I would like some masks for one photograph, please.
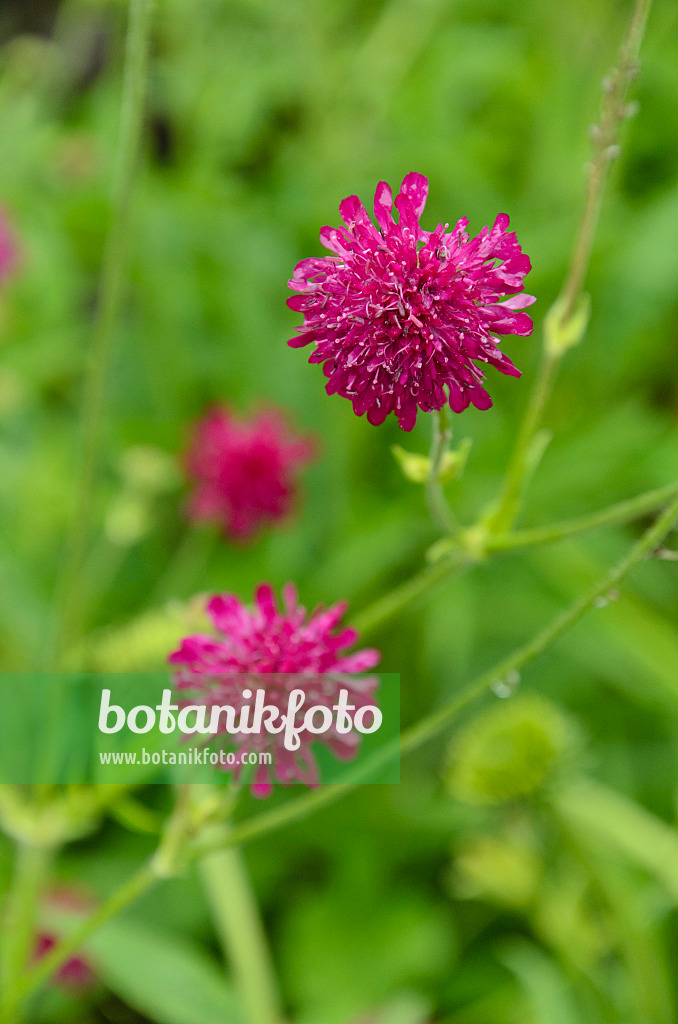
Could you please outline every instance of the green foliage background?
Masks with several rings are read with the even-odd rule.
[[[285,344],[299,318],[285,308],[286,282],[297,259],[320,252],[318,227],[336,223],[339,199],[355,191],[368,204],[379,179],[397,184],[410,169],[427,174],[432,188],[423,226],[468,216],[474,232],[505,210],[535,268],[528,280],[537,324],[555,297],[565,272],[581,202],[589,123],[595,119],[601,79],[612,64],[630,6],[617,0],[527,0],[516,6],[493,0],[240,0],[160,0],[156,6],[149,113],[133,223],[131,280],[107,395],[105,476],[96,502],[100,536],[89,557],[85,627],[97,639],[167,601],[217,589],[249,596],[258,582],[295,580],[307,605],[346,598],[358,609],[414,571],[433,536],[418,488],[403,481],[388,449],[393,442],[422,451],[429,444],[424,416],[410,437],[391,422],[375,430],[340,398],[325,396],[321,371]],[[674,565],[648,561],[610,606],[597,610],[525,673],[521,688],[547,696],[577,738],[531,790],[499,805],[475,806],[444,781],[448,756],[440,743],[404,763],[400,787],[372,787],[248,850],[291,1019],[307,1024],[348,1024],[368,1011],[379,1024],[418,1024],[429,1014],[448,1024],[591,1024],[675,1022],[678,877],[676,814],[678,690],[678,592]],[[64,0],[57,11],[4,7],[0,19],[0,198],[20,247],[20,267],[0,298],[0,657],[4,671],[33,669],[49,629],[54,580],[73,495],[79,400],[104,239],[118,117],[125,4],[100,0]],[[641,110],[624,130],[624,152],[613,171],[588,283],[594,308],[586,342],[566,359],[547,418],[554,437],[530,493],[523,526],[579,514],[675,479],[678,462],[678,258],[677,7],[669,0],[656,0],[635,93]],[[383,652],[383,669],[401,673],[403,723],[414,721],[474,674],[530,635],[627,547],[632,529],[621,529],[480,565],[371,638]],[[186,528],[184,489],[170,470],[140,488],[131,480],[126,451],[141,444],[178,458],[195,418],[214,400],[244,411],[272,401],[322,442],[292,523],[243,548]],[[93,945],[106,985],[83,1004],[53,990],[34,1012],[45,1020],[142,1020],[203,1024],[228,1015],[200,971],[215,972],[205,905],[191,875],[147,898]],[[496,489],[538,359],[539,327],[532,339],[508,339],[504,347],[525,373],[519,381],[492,375],[493,410],[455,418],[456,438],[473,437],[465,479],[449,488],[455,508],[468,521]],[[154,840],[113,822],[65,855],[61,873],[103,895],[125,876]],[[156,979],[177,956],[199,997],[183,1011],[128,958],[141,944]],[[160,616],[141,622],[162,650],[178,632]]]

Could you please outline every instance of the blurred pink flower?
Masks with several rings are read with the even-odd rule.
[[[14,238],[5,215],[0,210],[0,285],[11,274],[15,267],[17,258],[17,250]]]
[[[340,689],[347,689],[349,702],[359,708],[373,703],[371,696],[379,683],[375,677],[356,677],[376,665],[381,655],[371,648],[349,654],[345,652],[359,639],[354,629],[339,627],[347,606],[345,602],[309,614],[299,605],[296,589],[290,583],[283,588],[284,610],[278,611],[270,584],[259,585],[254,608],[248,608],[233,594],[217,595],[210,600],[206,608],[218,635],[195,635],[187,637],[169,658],[171,665],[180,666],[175,674],[176,688],[195,692],[199,700],[212,706],[228,704],[238,710],[251,699],[242,692],[265,688],[266,702],[286,714],[290,691],[297,688],[305,690],[307,704],[331,707],[338,699]],[[300,735],[301,747],[295,752],[285,748],[282,734],[257,734],[237,733],[232,736],[237,755],[250,752],[271,751],[275,778],[284,785],[298,781],[310,786],[318,783],[318,768],[309,744],[314,740],[326,744],[340,760],[349,760],[357,754],[359,735],[355,733],[339,734],[333,725],[330,731],[319,736],[302,729]],[[257,796],[268,796],[272,788],[268,766],[259,765],[252,789]],[[236,779],[241,772],[238,765],[234,768]]]
[[[487,409],[493,404],[482,384],[485,378],[479,364],[490,364],[507,375],[521,376],[509,358],[499,349],[496,334],[529,335],[534,327],[528,314],[520,311],[535,300],[521,292],[531,265],[512,232],[507,234],[509,216],[500,213],[491,229],[486,228],[470,240],[463,217],[450,232],[442,223],[429,233],[418,225],[428,194],[428,179],[414,172],[405,177],[395,203],[400,220],[394,221],[392,192],[384,181],[377,186],[374,207],[377,230],[357,196],[348,196],[338,208],[347,228],[322,227],[321,244],[337,255],[305,259],[297,264],[289,286],[300,294],[288,299],[288,307],[305,315],[298,336],[288,342],[294,348],[316,343],[309,362],[324,364],[327,392],[351,399],[356,415],[366,413],[370,423],[379,424],[393,411],[404,431],[413,429],[418,411],[439,410],[448,402],[454,412],[461,412],[472,402],[478,409]]]
[[[70,989],[82,989],[91,987],[95,979],[94,971],[86,960],[78,956],[73,956],[64,963],[53,976],[54,982]],[[45,932],[40,932],[37,937],[35,945],[34,958],[36,962],[46,955],[57,943],[57,938],[52,934]]]
[[[312,439],[293,435],[280,412],[266,409],[249,419],[238,419],[225,408],[214,408],[196,425],[186,460],[188,474],[196,483],[189,502],[189,516],[195,521],[211,521],[219,523],[226,534],[235,539],[247,539],[264,524],[283,519],[290,512],[295,493],[295,479],[298,470],[313,458],[316,448]]]

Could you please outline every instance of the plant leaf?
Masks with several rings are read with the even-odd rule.
[[[176,939],[134,922],[115,921],[103,927],[84,947],[94,961],[96,969],[106,984],[126,1003],[158,1024],[245,1024],[234,989],[222,975],[217,965],[193,945],[184,940]]]

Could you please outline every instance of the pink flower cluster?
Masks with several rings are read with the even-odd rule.
[[[323,364],[328,395],[336,393],[351,400],[355,413],[378,425],[393,411],[404,431],[413,429],[419,411],[440,410],[447,402],[457,414],[473,403],[478,409],[487,409],[493,404],[483,384],[483,363],[513,377],[521,374],[498,346],[497,334],[529,335],[534,327],[528,314],[519,311],[533,302],[534,298],[521,292],[531,264],[512,233],[508,233],[509,217],[500,213],[491,229],[486,228],[470,239],[464,217],[452,229],[440,223],[433,232],[424,231],[419,223],[428,196],[428,180],[417,172],[406,175],[395,201],[399,221],[394,220],[392,191],[384,181],[377,186],[374,205],[375,227],[357,196],[349,196],[339,206],[346,228],[323,227],[319,241],[335,255],[303,259],[295,268],[289,287],[299,294],[287,300],[290,308],[305,315],[303,324],[290,346],[316,345],[308,361]]]
[[[196,483],[189,502],[189,515],[195,521],[212,521],[220,524],[227,535],[238,540],[247,539],[265,524],[283,519],[290,511],[296,488],[296,472],[313,458],[315,446],[311,439],[292,435],[279,411],[265,410],[248,420],[236,418],[229,410],[214,407],[196,426],[186,459],[187,472]]]
[[[227,704],[238,710],[246,702],[242,691],[264,686],[267,703],[286,713],[290,689],[305,688],[309,703],[330,708],[337,700],[340,689],[347,689],[350,702],[359,708],[370,704],[378,679],[357,676],[377,665],[380,655],[375,649],[345,653],[358,640],[355,630],[339,627],[347,605],[343,603],[308,614],[299,603],[295,588],[288,584],[283,591],[283,610],[278,610],[271,586],[263,583],[256,592],[255,606],[249,609],[233,593],[212,597],[206,608],[217,634],[187,636],[168,660],[176,667],[175,684],[179,690],[189,690],[210,706]],[[285,749],[281,734],[234,734],[233,739],[237,754],[271,751],[276,781],[287,784],[297,781],[314,786],[318,781],[318,768],[309,743],[320,740],[342,761],[356,756],[359,737],[353,733],[341,735],[333,729],[319,737],[303,729],[300,735],[301,747],[295,752]],[[257,796],[267,796],[272,789],[268,766],[259,765],[252,789]]]

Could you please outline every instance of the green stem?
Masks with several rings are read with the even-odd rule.
[[[362,637],[403,610],[437,585],[472,561],[469,555],[461,549],[455,549],[449,556],[425,568],[403,584],[397,587],[353,617],[353,624]]]
[[[79,951],[91,935],[161,880],[148,864],[133,875],[106,901],[92,914],[48,952],[23,978],[21,982],[12,989],[0,1015],[0,1024],[11,1024],[15,1020],[16,1010],[30,994],[38,989],[70,958]]]
[[[568,271],[557,304],[559,325],[564,328],[574,315],[581,298],[581,294],[589,264],[610,164],[618,153],[617,141],[620,127],[628,115],[626,96],[629,82],[637,71],[639,55],[652,0],[636,0],[633,13],[620,48],[617,65],[605,81],[599,123],[593,131],[593,159],[589,166],[585,202]],[[490,521],[492,532],[505,532],[511,527],[519,511],[529,474],[530,452],[554,383],[557,369],[567,347],[562,347],[555,351],[545,343],[540,366],[511,457],[497,507]]]
[[[501,533],[509,530],[517,516],[528,483],[530,460],[533,442],[542,420],[553,386],[560,358],[549,351],[544,350],[527,406],[510,459],[496,510],[492,515],[489,525],[492,532]]]
[[[352,791],[359,782],[371,777],[374,770],[400,754],[408,754],[447,728],[462,711],[500,679],[523,668],[571,627],[575,625],[597,599],[620,585],[634,566],[663,542],[678,523],[678,499],[675,500],[615,567],[610,569],[598,583],[525,644],[475,680],[438,710],[401,734],[399,743],[392,743],[352,770],[350,781],[320,788],[283,806],[261,814],[229,830],[227,836],[219,840],[217,849],[229,848],[268,835],[279,828],[305,817],[313,811],[333,803]],[[153,866],[145,866],[69,937],[55,946],[29,974],[15,992],[9,1009],[13,1010],[19,1000],[44,983],[98,928],[158,881],[161,876]],[[194,860],[214,852],[215,847],[196,844],[189,856]],[[2,1016],[0,1024],[9,1024],[10,1018]]]
[[[4,1003],[0,1005],[0,1024],[14,1024],[17,1010],[31,993],[42,986],[66,961],[80,950],[91,935],[129,905],[159,882],[176,875],[185,864],[184,851],[193,826],[190,786],[178,787],[175,806],[166,824],[161,841],[151,860],[133,875],[89,917],[84,920],[56,945],[11,988]],[[120,792],[120,787],[114,787],[117,796]]]
[[[452,437],[452,431],[448,424],[447,412],[444,408],[439,411],[432,412],[432,438],[430,454],[430,469],[425,484],[426,497],[430,513],[435,524],[445,535],[452,532],[455,526],[454,519],[445,497],[441,480],[441,473],[445,456],[449,449]]]
[[[247,1024],[280,1024],[281,1013],[276,981],[265,934],[251,888],[245,864],[238,848],[228,848],[229,827],[224,824],[211,826],[202,833],[209,837],[209,842],[215,849],[199,860],[199,871],[206,891],[220,941],[227,961],[231,966],[241,999]]]
[[[678,493],[678,483],[673,483],[605,508],[589,515],[540,527],[512,532],[502,535],[489,537],[484,548],[488,553],[514,550],[556,542],[599,527],[623,524],[640,517],[661,507]]]
[[[72,644],[77,635],[80,610],[81,577],[92,522],[93,498],[99,468],[105,384],[114,336],[122,301],[128,260],[130,220],[145,106],[152,0],[130,0],[118,150],[112,202],[110,227],[104,253],[93,339],[85,372],[82,415],[80,465],[74,513],[66,545],[65,556],[56,596],[55,634],[51,662],[57,664],[64,649]]]
[[[235,828],[229,836],[229,845],[239,844],[259,837],[303,817],[308,813],[332,802],[349,792],[388,758],[413,751],[445,730],[462,710],[491,688],[493,683],[525,667],[576,623],[593,606],[597,599],[619,586],[634,566],[654,550],[678,524],[678,498],[665,511],[619,563],[565,611],[559,615],[527,643],[485,672],[439,709],[402,733],[399,748],[378,751],[355,770],[355,776],[350,782],[329,786],[258,816]]]
[[[564,322],[570,317],[575,307],[586,277],[600,212],[609,166],[618,154],[618,140],[620,127],[628,116],[626,97],[630,81],[637,74],[640,50],[653,0],[637,0],[626,33],[620,48],[617,64],[605,81],[599,121],[593,130],[593,160],[589,165],[586,198],[569,268],[561,293]]]
[[[545,526],[486,537],[481,541],[481,553],[488,554],[515,550],[556,542],[595,528],[622,524],[640,517],[665,505],[678,491],[678,482],[642,494],[586,516]],[[451,548],[444,556],[354,616],[353,625],[363,637],[403,610],[443,581],[474,562],[476,556],[462,548]]]
[[[36,939],[36,918],[42,886],[52,858],[51,848],[18,841],[13,879],[8,895],[3,924],[1,956],[1,974],[2,986],[0,1005],[4,1007],[11,994],[13,987],[27,966]]]
[[[482,695],[498,680],[525,667],[576,623],[594,604],[598,598],[618,587],[635,565],[657,548],[678,523],[678,498],[676,498],[619,563],[582,596],[523,646],[485,672],[439,709],[401,735],[400,742],[390,744],[355,768],[347,782],[323,787],[234,827],[223,840],[219,838],[218,849],[233,847],[271,833],[350,793],[359,783],[372,776],[374,771],[400,754],[410,753],[445,730],[460,712]],[[23,998],[48,979],[85,941],[93,932],[155,883],[160,876],[151,866],[142,869],[68,938],[55,947],[26,977],[15,997],[12,1008],[19,997]],[[201,858],[214,851],[215,847],[195,843],[188,859]],[[8,1019],[1,1017],[0,1024],[8,1024]]]

